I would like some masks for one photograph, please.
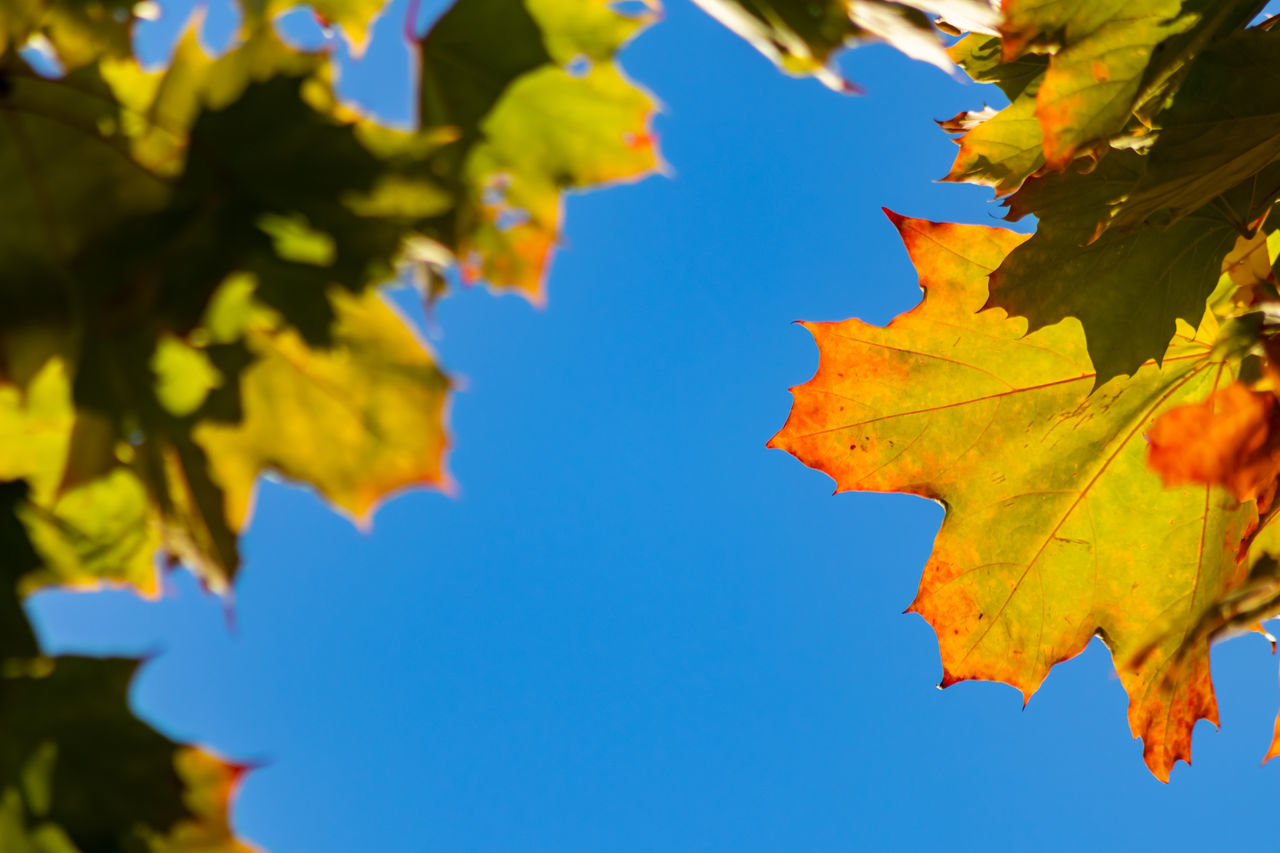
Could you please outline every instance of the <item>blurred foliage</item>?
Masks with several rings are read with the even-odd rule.
[[[164,567],[185,564],[215,593],[228,589],[239,563],[238,537],[251,516],[255,483],[266,470],[311,487],[356,521],[367,522],[380,499],[407,486],[448,487],[446,411],[452,385],[430,350],[379,289],[387,283],[415,281],[429,300],[443,296],[448,269],[539,302],[561,222],[563,191],[642,177],[657,166],[650,96],[628,81],[613,61],[618,50],[657,15],[653,8],[622,15],[603,0],[458,0],[414,47],[419,55],[417,79],[397,82],[418,93],[418,122],[412,131],[381,126],[335,96],[331,55],[294,50],[277,36],[274,20],[292,4],[247,2],[234,46],[216,58],[201,46],[194,19],[163,68],[144,68],[134,56],[131,31],[147,5],[93,0],[13,0],[0,12],[0,253],[7,271],[0,293],[0,532],[8,572],[0,698],[0,850],[225,852],[248,849],[231,836],[225,809],[238,769],[197,750],[175,745],[129,713],[126,692],[135,662],[41,657],[20,600],[43,587],[123,585],[156,596]],[[323,0],[311,11],[360,51],[381,1]]]

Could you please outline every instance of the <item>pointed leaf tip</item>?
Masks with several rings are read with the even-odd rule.
[[[893,223],[895,227],[901,230],[903,224],[906,220],[906,217],[892,210],[886,206],[882,206],[881,209],[888,219]]]

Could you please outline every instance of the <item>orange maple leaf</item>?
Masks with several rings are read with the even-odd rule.
[[[1147,437],[1150,444],[1148,462],[1162,477],[1166,485],[1173,486],[1189,483],[1224,485],[1240,501],[1257,498],[1267,492],[1280,474],[1280,408],[1273,393],[1252,390],[1238,381],[1214,392],[1202,402],[1177,407],[1162,414]]]

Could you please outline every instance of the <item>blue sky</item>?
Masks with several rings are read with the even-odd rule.
[[[784,75],[699,11],[679,1],[622,58],[627,71],[666,104],[656,124],[674,176],[570,198],[564,251],[555,259],[547,309],[473,289],[443,301],[430,328],[433,347],[467,386],[452,406],[458,498],[419,491],[386,504],[365,536],[302,490],[268,484],[246,539],[231,629],[221,602],[178,573],[165,600],[150,604],[123,593],[42,595],[31,605],[47,647],[58,652],[155,653],[134,687],[135,706],[165,732],[264,765],[245,779],[234,815],[241,833],[274,853],[377,851],[745,851],[1190,849],[1231,839],[1234,847],[1274,846],[1273,805],[1280,764],[1259,769],[1277,707],[1276,662],[1260,638],[1234,640],[1213,653],[1224,730],[1200,724],[1191,769],[1180,765],[1168,787],[1149,776],[1124,721],[1126,700],[1100,644],[1056,670],[1025,710],[1013,688],[967,682],[940,692],[936,639],[922,619],[904,615],[942,516],[938,506],[912,497],[832,493],[830,480],[764,445],[789,412],[788,388],[812,376],[818,353],[795,319],[887,321],[919,299],[915,276],[881,205],[911,216],[986,223],[998,214],[981,189],[933,183],[949,167],[955,148],[932,123],[997,95],[876,47],[849,54],[843,66],[869,93],[854,99]],[[395,56],[375,53],[343,87],[396,113]]]

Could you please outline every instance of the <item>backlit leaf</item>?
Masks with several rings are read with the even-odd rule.
[[[137,662],[112,659],[63,658],[33,660],[22,666],[9,664],[0,684],[0,828],[22,828],[28,848],[37,852],[154,850],[166,853],[246,853],[251,849],[235,842],[227,825],[226,809],[237,770],[199,751],[178,746],[137,719],[129,712],[126,693]]]
[[[1030,55],[1005,64],[1001,59],[1001,43],[999,38],[974,34],[966,36],[949,50],[951,56],[975,81],[996,83],[1011,101],[1010,105],[992,114],[982,115],[971,113],[972,120],[943,126],[947,130],[960,133],[960,150],[952,167],[943,180],[969,182],[993,187],[999,196],[1011,192],[1044,165],[1043,147],[1044,138],[1036,111],[1036,96],[1046,65],[1045,57]]]
[[[540,302],[544,297],[544,274],[561,225],[561,192],[641,177],[658,165],[650,122],[653,100],[624,77],[612,60],[622,45],[653,19],[648,15],[632,19],[613,11],[605,0],[461,0],[434,27],[422,43],[421,119],[424,128],[453,127],[458,137],[435,154],[436,169],[458,195],[458,208],[433,221],[423,232],[448,247],[459,260],[465,281],[484,279],[494,286],[513,288]]]
[[[393,491],[411,485],[446,485],[442,456],[448,443],[444,426],[444,407],[449,383],[403,319],[374,291],[359,297],[333,293],[337,317],[330,349],[314,349],[270,312],[254,307],[243,334],[256,360],[243,376],[244,416],[238,424],[202,423],[193,433],[207,453],[215,474],[226,493],[227,515],[237,525],[246,517],[256,476],[267,468],[314,486],[334,504],[363,521],[378,500]]]
[[[1255,507],[1205,485],[1166,490],[1146,464],[1146,435],[1163,412],[1202,399],[1234,376],[1230,355],[1212,348],[1219,322],[1207,313],[1198,333],[1184,325],[1159,367],[1147,364],[1129,378],[1111,380],[1094,391],[1096,379],[1080,328],[1073,320],[1028,333],[1024,323],[995,311],[976,313],[986,299],[986,278],[1026,237],[999,229],[896,220],[926,290],[922,303],[882,329],[856,321],[807,324],[822,352],[818,373],[797,389],[790,418],[771,443],[835,478],[838,490],[900,491],[940,500],[948,512],[911,610],[924,616],[939,634],[944,686],[965,679],[1005,680],[1029,698],[1055,664],[1080,652],[1094,635],[1102,636],[1118,661],[1147,651],[1141,665],[1120,671],[1130,698],[1129,721],[1153,773],[1164,779],[1177,759],[1189,759],[1191,729],[1199,718],[1217,719],[1209,676],[1207,638],[1186,652],[1180,642],[1209,606],[1243,581],[1247,567],[1237,562],[1237,547],[1256,516]],[[1170,620],[1184,628],[1150,645],[1152,632]]]
[[[0,479],[21,480],[29,487],[28,497],[14,508],[39,556],[38,571],[22,575],[25,590],[56,583],[84,587],[108,582],[129,584],[145,593],[155,593],[157,580],[152,557],[157,544],[145,487],[134,473],[110,464],[98,475],[71,484],[65,475],[75,423],[69,384],[62,361],[48,361],[24,389],[0,383],[0,443],[7,452],[0,453]],[[104,451],[112,454],[115,442],[109,440]]]
[[[1004,58],[1012,60],[1030,51],[1051,51],[1047,69],[1036,93],[1035,112],[1044,134],[1044,159],[1052,169],[1061,169],[1089,145],[1119,133],[1128,122],[1155,50],[1160,43],[1194,25],[1196,18],[1181,15],[1181,0],[1133,0],[1125,3],[1077,2],[1068,0],[1007,0],[1001,5],[1005,23],[1001,24]]]
[[[1254,30],[1237,33],[1201,54],[1167,110],[1161,113],[1159,134],[1149,156],[1147,168],[1134,188],[1120,203],[1112,223],[1113,227],[1130,227],[1158,216],[1164,222],[1179,220],[1230,188],[1255,175],[1280,158],[1280,31],[1264,32]],[[1265,189],[1280,189],[1275,183]]]
[[[834,57],[841,49],[861,42],[884,41],[910,56],[950,70],[951,63],[934,26],[934,18],[942,18],[950,29],[991,33],[999,18],[990,4],[976,0],[918,0],[914,2],[886,2],[882,0],[818,0],[694,0],[700,8],[747,41],[790,75],[814,76],[836,91],[857,91],[856,87],[842,77],[835,66]]]
[[[1146,360],[1163,357],[1179,319],[1197,324],[1219,276],[1223,260],[1239,235],[1234,224],[1215,209],[1204,208],[1167,228],[1148,227],[1122,232],[1112,228],[1100,233],[1097,215],[1114,198],[1121,197],[1139,176],[1146,159],[1132,152],[1111,152],[1091,173],[1051,173],[1031,179],[1008,201],[1014,218],[1031,212],[1040,219],[1035,236],[1015,248],[992,274],[989,304],[1028,319],[1032,331],[1073,317],[1082,324],[1099,383],[1121,374],[1133,374]]]
[[[1167,486],[1194,483],[1221,485],[1241,500],[1255,499],[1272,487],[1280,473],[1280,413],[1274,393],[1255,391],[1238,382],[1223,386],[1201,402],[1179,406],[1164,412],[1148,434],[1150,465],[1159,472]]]
[[[127,58],[132,53],[131,32],[135,19],[132,0],[6,0],[0,7],[0,55],[26,47],[30,48],[34,41],[43,40],[58,64],[65,70],[76,69],[102,57]]]

